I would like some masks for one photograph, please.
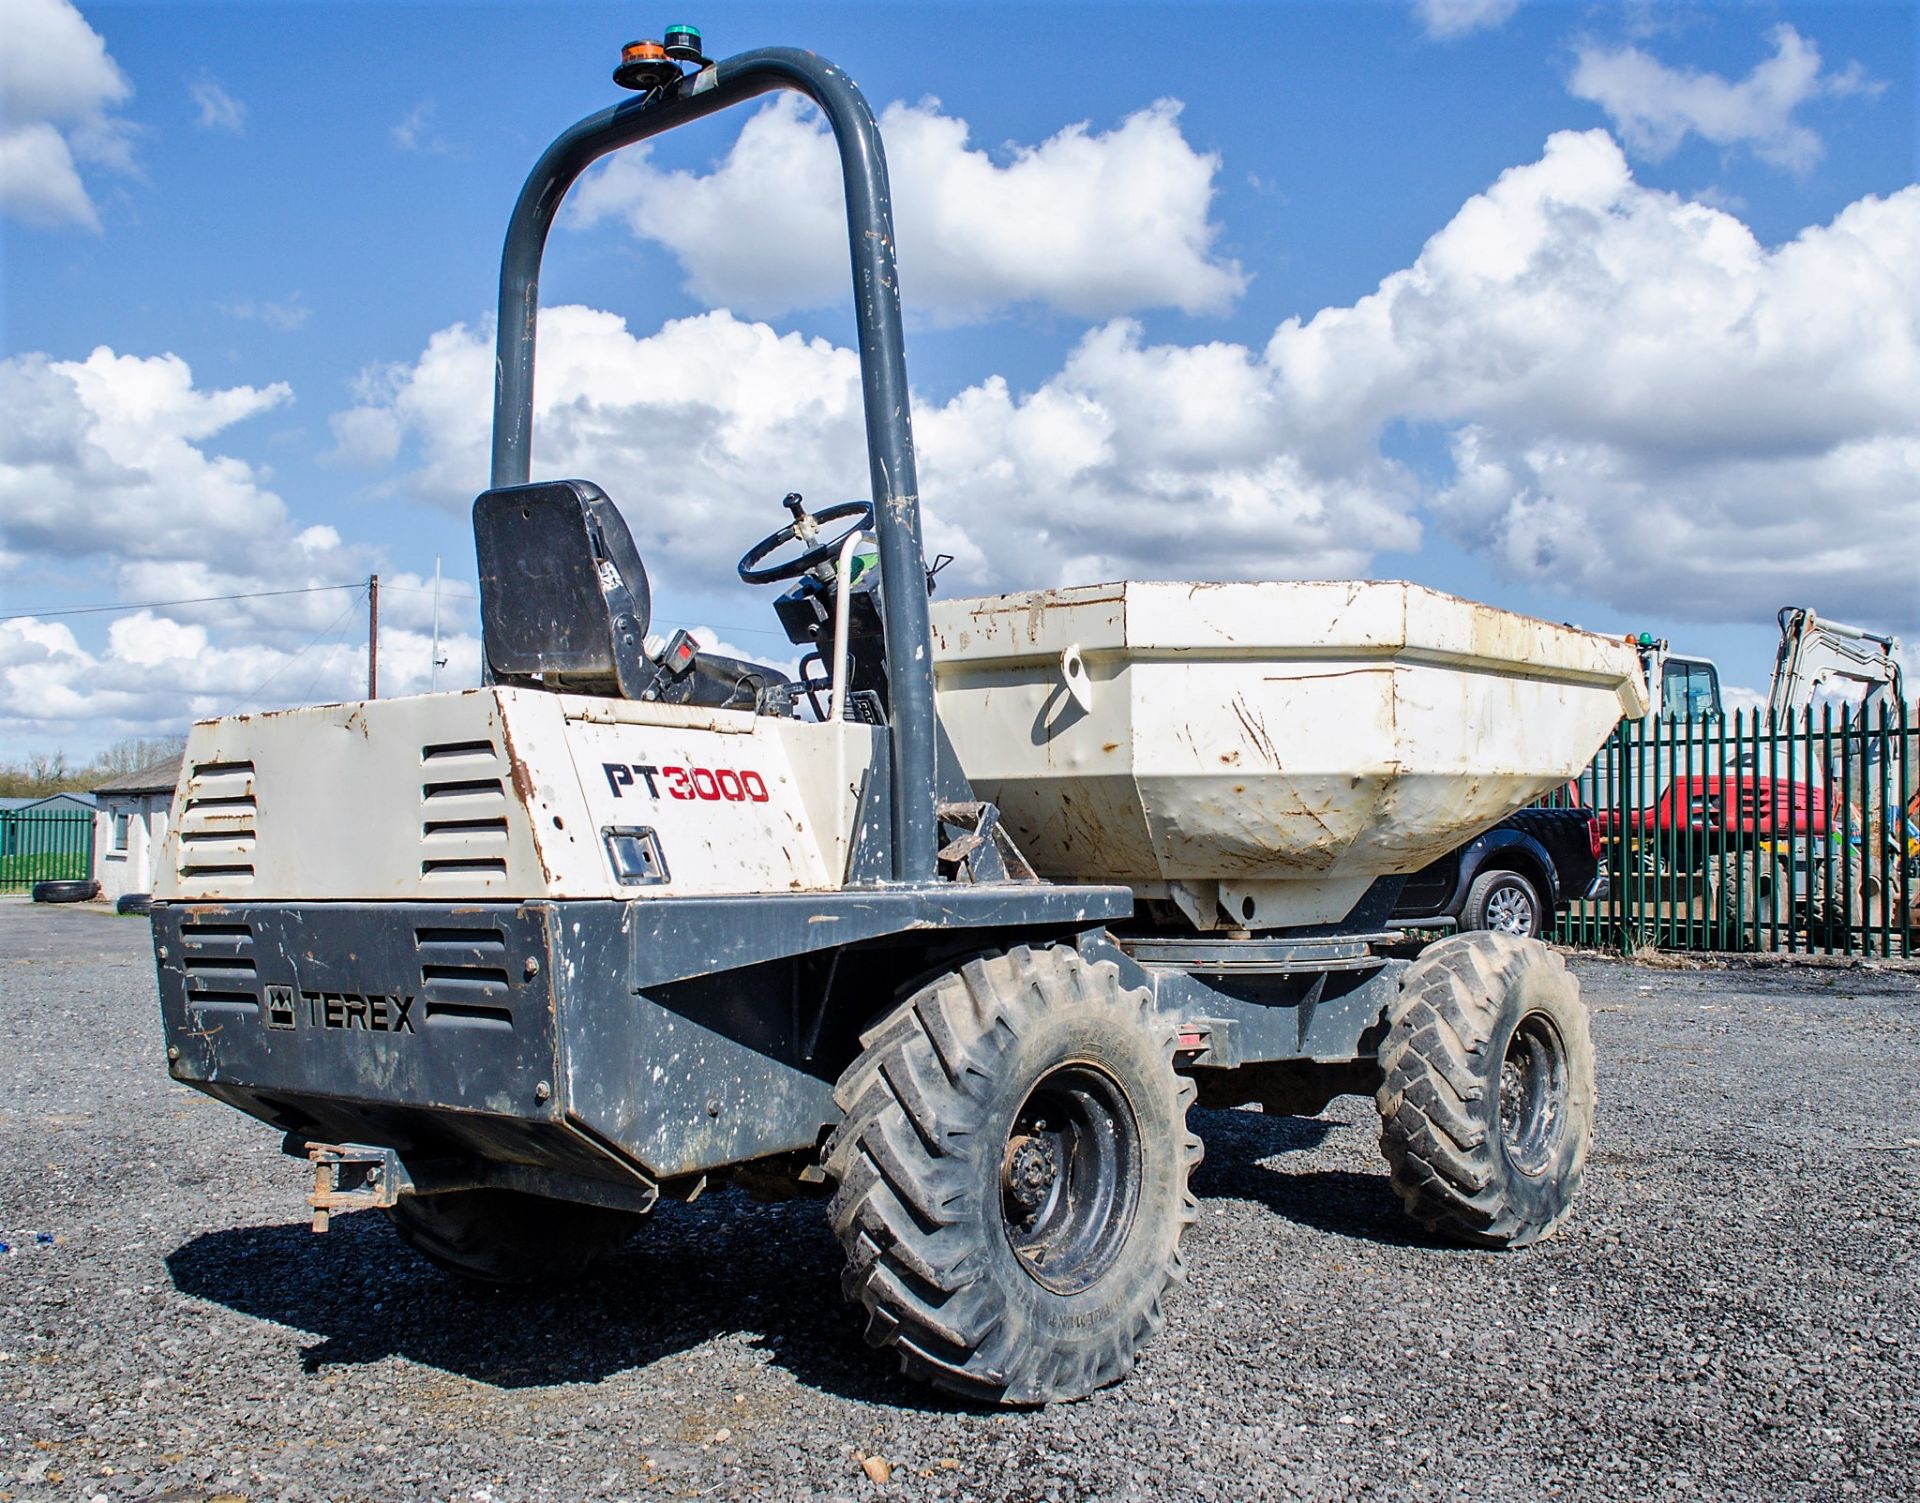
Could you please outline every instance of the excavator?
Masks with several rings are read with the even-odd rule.
[[[1852,806],[1894,812],[1914,790],[1886,788],[1887,798],[1866,797],[1872,782],[1900,777],[1869,736],[1856,748],[1842,735],[1836,749],[1809,726],[1800,738],[1790,733],[1825,690],[1847,683],[1861,686],[1861,699],[1846,709],[1847,724],[1868,726],[1882,702],[1896,721],[1907,712],[1897,637],[1822,617],[1806,606],[1785,606],[1778,613],[1780,638],[1763,721],[1756,714],[1751,732],[1731,740],[1717,667],[1710,659],[1674,654],[1666,641],[1642,632],[1636,640],[1648,686],[1648,708],[1630,766],[1623,766],[1618,742],[1609,745],[1597,764],[1595,796],[1604,829],[1626,826],[1620,871],[1637,869],[1643,879],[1702,892],[1712,926],[1734,947],[1782,943],[1792,933],[1812,944],[1845,945],[1845,934],[1868,920],[1882,896],[1878,861],[1862,854],[1888,843],[1890,872],[1898,872],[1910,859],[1904,831],[1863,828]]]

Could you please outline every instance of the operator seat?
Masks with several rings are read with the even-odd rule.
[[[777,669],[702,650],[681,632],[657,660],[646,651],[652,601],[647,575],[622,514],[598,486],[578,479],[497,488],[479,495],[473,509],[485,661],[490,682],[721,708],[756,709],[769,689],[789,682]]]

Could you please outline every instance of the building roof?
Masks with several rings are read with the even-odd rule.
[[[95,786],[94,794],[131,795],[158,793],[171,793],[179,781],[184,753],[176,752],[137,770],[124,774]]]
[[[38,809],[51,805],[58,805],[63,801],[90,810],[95,806],[94,794],[86,792],[62,791],[51,794],[28,796],[13,796],[0,798],[0,811],[13,812],[31,809]]]

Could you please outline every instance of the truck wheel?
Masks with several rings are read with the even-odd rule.
[[[1393,1184],[1410,1214],[1429,1229],[1467,1243],[1490,1247],[1523,1246],[1550,1235],[1567,1216],[1583,1175],[1595,1108],[1594,1066],[1587,1011],[1561,957],[1541,943],[1495,934],[1456,935],[1429,947],[1406,972],[1388,1014],[1389,1032],[1380,1050],[1382,1142]]]
[[[1115,965],[1088,962],[1071,949],[1019,949],[966,964],[919,989],[863,1038],[864,1052],[842,1076],[834,1094],[846,1116],[827,1146],[826,1170],[838,1183],[828,1214],[848,1258],[842,1289],[869,1312],[868,1342],[896,1349],[904,1372],[975,1400],[1025,1406],[1078,1398],[1121,1378],[1164,1323],[1162,1302],[1170,1285],[1184,1277],[1179,1241],[1198,1213],[1186,1183],[1203,1150],[1184,1122],[1195,1087],[1172,1069],[1175,1027],[1156,1012],[1147,990],[1123,990]]]
[[[645,1218],[641,1214],[573,1202],[559,1201],[511,1190],[484,1188],[429,1196],[405,1196],[385,1212],[403,1240],[437,1266],[469,1280],[496,1285],[558,1283],[582,1276],[620,1250]]]
[[[1463,908],[1462,928],[1469,930],[1482,930],[1536,939],[1542,932],[1544,919],[1541,900],[1533,884],[1521,874],[1513,870],[1495,869],[1481,872],[1471,884]]]

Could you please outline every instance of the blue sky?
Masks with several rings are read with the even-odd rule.
[[[1764,689],[1781,603],[1920,637],[1920,193],[1916,181],[1916,9],[1910,5],[1579,5],[1430,0],[1418,5],[711,5],[688,12],[717,56],[765,44],[808,45],[846,66],[887,119],[931,544],[961,554],[949,587],[967,591],[1143,574],[1400,576],[1601,631],[1649,629],[1718,659],[1729,683]],[[349,694],[364,677],[362,605],[347,591],[56,617],[52,611],[383,578],[384,685],[425,688],[433,558],[444,557],[448,684],[476,677],[466,502],[484,485],[485,355],[501,228],[526,168],[558,129],[621,96],[607,78],[620,43],[684,17],[605,5],[90,4],[0,0],[12,56],[0,169],[4,235],[0,495],[0,758],[178,728],[194,715]],[[851,331],[827,196],[807,194],[823,146],[805,112],[775,108],[682,130],[586,186],[551,243],[542,293],[551,310],[535,471],[587,473],[624,504],[652,570],[661,624],[701,624],[742,650],[785,656],[763,594],[725,580],[791,488],[823,502],[854,493],[865,470],[845,396]]]

